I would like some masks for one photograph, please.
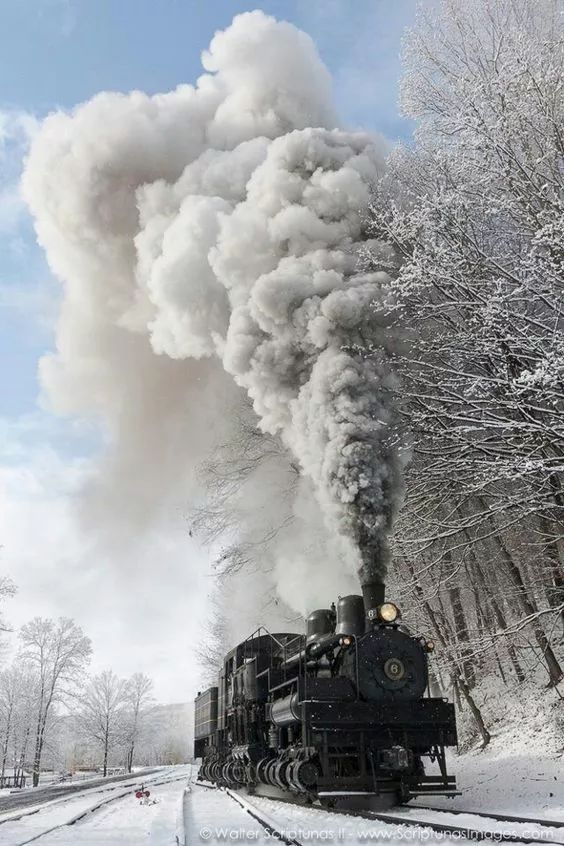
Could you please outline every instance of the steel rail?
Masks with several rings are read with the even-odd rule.
[[[26,846],[31,843],[37,841],[53,832],[75,824],[87,816],[114,802],[116,802],[132,795],[131,786],[126,790],[122,790],[119,794],[103,799],[89,807],[72,816],[63,823],[59,823],[41,832],[35,834],[31,837],[25,840],[18,842],[15,846]],[[147,781],[152,786],[158,786],[171,783],[176,781],[187,780],[186,773],[184,775],[166,779],[161,781]],[[37,812],[42,809],[37,810],[21,816],[26,816]],[[22,817],[12,818],[12,821],[16,821]]]
[[[473,841],[488,841],[531,844],[551,844],[551,846],[564,846],[564,840],[555,840],[551,837],[533,837],[518,833],[485,828],[481,829],[468,826],[459,826],[443,822],[415,818],[387,812],[361,811],[343,808],[333,808],[316,805],[307,805],[288,799],[272,799],[268,797],[260,798],[270,803],[278,801],[321,813],[342,815],[358,818],[368,822],[381,822],[389,825],[426,828],[444,834],[452,834]],[[493,816],[482,812],[473,815],[502,822],[515,822],[535,825],[541,829],[552,828],[551,821],[519,818],[511,819],[500,816],[499,821]],[[245,803],[253,808],[253,812],[260,815],[261,811],[250,802],[228,788],[220,788],[241,804]],[[421,810],[431,810],[443,813],[451,813],[451,811],[433,808],[429,809],[421,807]],[[555,827],[564,827],[564,823],[558,822]],[[418,806],[406,806],[415,811]],[[460,810],[459,814],[470,812]]]
[[[468,814],[473,816],[489,818],[497,821],[530,824],[556,828],[564,828],[564,820],[549,820],[545,818],[541,819],[495,813],[491,812],[460,809],[441,808],[419,805],[408,805],[407,807],[412,810],[425,810],[460,815]]]

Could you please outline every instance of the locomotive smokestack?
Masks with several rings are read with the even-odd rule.
[[[376,609],[385,602],[385,586],[383,582],[379,580],[373,580],[362,585],[362,589],[365,614],[368,618],[370,611]]]

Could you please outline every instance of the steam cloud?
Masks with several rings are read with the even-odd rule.
[[[100,471],[98,499],[120,518],[142,522],[211,444],[210,422],[239,400],[237,386],[246,390],[263,431],[279,436],[312,489],[329,533],[335,534],[364,579],[385,573],[387,541],[400,486],[389,391],[394,386],[387,359],[394,338],[385,321],[390,280],[385,272],[360,272],[359,255],[366,246],[363,224],[371,183],[383,169],[383,144],[368,135],[337,130],[330,92],[330,79],[309,36],[256,10],[236,17],[229,29],[216,35],[202,58],[205,72],[194,87],[184,85],[164,95],[102,93],[70,114],[57,113],[47,117],[34,143],[24,177],[24,191],[52,269],[66,286],[55,353],[41,362],[42,381],[55,407],[66,413],[99,414],[107,423],[116,448]],[[371,243],[372,255],[388,255],[385,245]]]

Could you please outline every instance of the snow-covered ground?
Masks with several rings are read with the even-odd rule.
[[[528,750],[525,746],[519,752],[504,743],[502,736],[493,741],[490,747],[484,751],[473,751],[460,756],[451,755],[449,759],[449,769],[456,774],[458,787],[462,795],[452,799],[435,797],[417,799],[413,804],[430,805],[447,809],[467,809],[564,821],[564,758],[559,754],[539,754],[538,744],[533,736]]]
[[[194,783],[195,768],[188,766],[166,769],[145,779],[158,803],[140,806],[131,789],[138,781],[108,785],[105,790],[91,788],[71,797],[58,799],[40,806],[0,816],[0,846],[22,846],[37,837],[38,845],[57,844],[61,846],[137,846],[142,843],[159,846],[233,842],[272,843],[277,841],[249,811],[253,811],[292,841],[304,845],[313,841],[356,844],[376,839],[398,844],[407,840],[422,840],[430,844],[444,844],[447,835],[424,828],[415,828],[295,806],[255,797],[233,799],[223,791],[209,789]],[[486,752],[476,750],[451,758],[451,767],[456,773],[463,795],[452,800],[435,797],[415,804],[412,808],[393,812],[403,814],[407,818],[428,819],[462,827],[531,836],[530,826],[487,821],[468,815],[430,814],[418,808],[417,804],[480,812],[491,812],[564,821],[564,781],[561,758],[553,734],[543,738],[526,722],[520,726],[507,726],[498,732]],[[564,829],[553,829],[546,842],[564,843]],[[72,824],[68,824],[85,812],[89,812]]]
[[[41,838],[41,844],[57,844],[57,846],[76,846],[76,844],[87,844],[99,846],[140,846],[143,842],[155,846],[173,846],[176,842],[176,834],[182,831],[182,799],[186,781],[176,781],[152,789],[152,795],[158,800],[156,804],[141,805],[132,793],[120,800],[105,806],[71,826],[60,828]]]
[[[194,844],[216,844],[221,841],[228,842],[239,841],[245,844],[249,842],[260,844],[277,842],[266,834],[265,830],[258,821],[254,820],[241,806],[223,792],[192,784],[191,790],[187,791],[184,801],[184,821],[186,846]],[[288,813],[294,812],[292,807]]]
[[[414,809],[393,810],[393,815],[404,818],[406,823],[391,822],[348,815],[344,813],[332,813],[320,808],[296,806],[255,796],[251,797],[236,795],[231,799],[225,792],[209,790],[196,785],[185,799],[185,820],[186,844],[207,842],[216,843],[239,841],[261,843],[274,842],[268,827],[292,843],[305,845],[312,842],[360,844],[375,840],[398,845],[407,841],[421,841],[432,844],[443,844],[447,841],[473,842],[477,830],[491,839],[501,839],[503,835],[536,839],[560,845],[564,842],[564,832],[560,829],[543,830],[532,824],[508,823],[469,815],[456,816],[442,812],[431,812]],[[457,827],[469,830],[450,833],[434,830],[426,825],[416,826],[408,825],[413,819]],[[252,815],[257,814],[263,824]]]
[[[449,770],[455,773],[462,796],[452,799],[434,798],[426,800],[421,799],[415,804],[428,804],[440,807],[494,812],[564,821],[564,703],[555,692],[536,689],[508,701],[501,688],[492,702],[485,701],[491,715],[498,717],[492,727],[492,741],[484,751],[476,745],[459,755],[449,753]]]
[[[393,844],[406,843],[405,827],[366,820],[341,814],[331,814],[321,809],[305,808],[254,796],[241,799],[244,806],[249,806],[258,812],[262,820],[289,841],[305,845],[314,842],[357,845],[372,840],[380,840]],[[208,843],[213,844],[235,842],[263,844],[279,842],[251,815],[237,802],[221,791],[214,791],[195,785],[184,801],[186,844]],[[428,830],[428,836],[420,838],[429,844],[444,843],[444,837],[435,836]]]
[[[192,772],[192,766],[166,768],[143,780],[157,801],[155,805],[141,805],[134,795],[134,788],[141,782],[139,777],[104,787],[88,789],[75,795],[0,815],[0,846],[18,846],[40,837],[41,843],[76,844],[123,844],[147,842],[156,844],[176,842],[176,830],[181,814],[183,791]],[[86,816],[71,824],[75,819],[86,812]]]

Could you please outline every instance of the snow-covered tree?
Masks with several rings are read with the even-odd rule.
[[[101,755],[103,771],[103,776],[106,777],[110,758],[117,746],[121,747],[129,740],[126,723],[126,710],[128,703],[128,689],[126,681],[120,678],[111,670],[106,670],[91,678],[84,694],[80,699],[80,705],[76,716],[77,724],[82,735],[96,746]]]
[[[375,189],[371,226],[373,235],[394,245],[389,268],[395,279],[395,319],[404,332],[405,346],[395,361],[402,380],[402,411],[413,457],[405,479],[406,499],[395,531],[395,582],[417,623],[430,629],[442,649],[438,672],[473,709],[467,696],[485,675],[496,673],[508,684],[521,684],[541,661],[553,686],[562,678],[563,660],[559,645],[564,609],[564,354],[562,304],[564,281],[564,24],[558,0],[447,0],[422,10],[404,44],[403,111],[416,122],[414,142],[391,153],[387,175]]]
[[[90,639],[85,636],[81,628],[68,618],[61,618],[57,621],[36,617],[29,623],[23,626],[20,631],[20,638],[22,645],[21,657],[31,669],[35,699],[33,704],[35,725],[34,732],[33,785],[38,786],[42,755],[46,739],[49,720],[55,706],[59,703],[67,701],[76,692],[76,688],[90,659],[92,648]]]
[[[32,712],[35,699],[35,688],[33,676],[25,662],[17,662],[0,672],[0,788],[4,785],[6,769],[13,767],[14,776],[17,776],[18,769],[23,767],[27,745],[27,740],[31,731]]]
[[[153,694],[153,680],[141,673],[136,673],[126,682],[125,697],[124,738],[126,746],[126,764],[128,773],[132,771],[134,758],[140,738],[149,721],[150,715],[150,708],[154,701]]]
[[[17,590],[15,585],[10,578],[3,576],[0,579],[0,637],[11,630],[4,617],[3,610],[3,604],[5,600],[14,596]],[[3,641],[0,639],[0,658],[2,654]]]

